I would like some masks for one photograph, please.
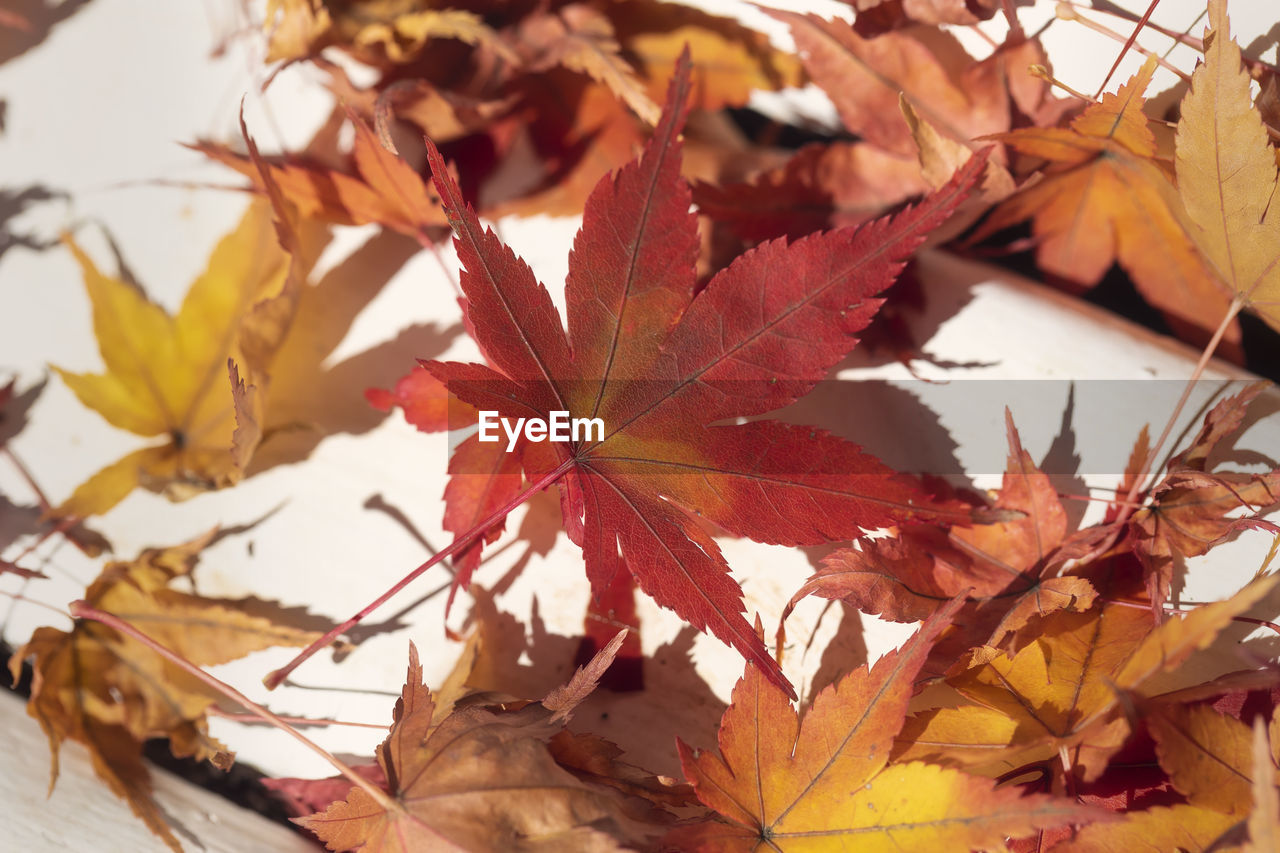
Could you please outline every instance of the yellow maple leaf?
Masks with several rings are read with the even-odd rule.
[[[1192,77],[1191,89],[1182,102],[1178,127],[1176,162],[1179,194],[1195,227],[1191,234],[1222,280],[1274,328],[1280,330],[1280,204],[1276,204],[1277,180],[1276,152],[1271,145],[1262,119],[1250,95],[1251,78],[1243,65],[1239,47],[1230,36],[1226,0],[1209,2],[1210,30],[1206,36],[1205,60]]]
[[[1244,847],[1245,853],[1263,853],[1280,848],[1280,793],[1276,785],[1276,740],[1277,718],[1273,715],[1270,726],[1264,726],[1261,719],[1255,719],[1253,728],[1252,749],[1252,780],[1253,808],[1247,820],[1249,843]]]
[[[223,746],[207,734],[206,710],[221,697],[201,681],[171,665],[138,642],[97,623],[78,619],[70,631],[41,626],[9,662],[15,681],[25,660],[33,659],[33,681],[27,713],[39,722],[50,742],[52,767],[50,789],[58,777],[60,747],[68,739],[88,747],[96,774],[172,849],[181,850],[159,807],[151,800],[149,775],[142,760],[143,742],[149,738],[168,737],[173,755],[220,761],[231,759]],[[109,562],[83,596],[91,606],[145,627],[146,633],[198,665],[217,665],[272,646],[304,646],[319,635],[240,610],[234,601],[205,598],[169,588],[171,581],[191,573],[198,555],[213,537],[209,534],[172,548],[144,550],[133,562]]]
[[[1128,853],[1135,850],[1181,851],[1185,853],[1205,853],[1215,846],[1221,836],[1232,828],[1235,819],[1216,811],[1186,804],[1126,812],[1120,821],[1085,827],[1074,839],[1053,847],[1054,853]]]
[[[1040,635],[1012,655],[991,646],[978,647],[952,669],[946,680],[964,700],[959,707],[944,707],[922,712],[908,721],[900,737],[898,758],[934,760],[994,775],[1034,762],[1061,758],[1078,767],[1086,782],[1098,778],[1131,731],[1120,703],[1121,690],[1141,693],[1142,685],[1159,673],[1174,669],[1196,651],[1208,647],[1222,629],[1275,588],[1278,576],[1270,576],[1254,581],[1227,600],[1198,607],[1154,629],[1149,609],[1112,601],[1083,613],[1059,612],[1044,618]]]
[[[455,39],[470,45],[486,47],[507,61],[518,62],[516,55],[485,22],[481,15],[466,10],[430,8],[419,0],[368,0],[355,4],[323,4],[316,0],[269,0],[265,16],[269,45],[267,61],[295,60],[318,54],[321,49],[331,44],[347,45],[370,64],[406,63],[418,58],[431,39]]]
[[[260,200],[250,205],[237,227],[216,245],[205,271],[192,283],[177,314],[171,316],[128,282],[102,273],[72,239],[66,243],[81,268],[92,309],[94,331],[106,370],[103,374],[81,374],[53,367],[82,403],[100,413],[111,425],[146,437],[163,437],[163,443],[134,451],[95,474],[53,511],[56,515],[82,517],[106,512],[139,485],[177,499],[238,482],[260,436],[269,362],[287,332],[309,261],[318,253],[318,232],[293,258],[280,247],[269,203]]]
[[[1186,795],[1190,803],[1228,814],[1244,815],[1252,806],[1253,744],[1249,726],[1237,719],[1224,715],[1205,705],[1170,704],[1156,708],[1146,716],[1148,729],[1155,740],[1158,759],[1179,791]],[[1278,781],[1274,766],[1275,758],[1269,748],[1267,761],[1273,767],[1266,780],[1273,784]]]

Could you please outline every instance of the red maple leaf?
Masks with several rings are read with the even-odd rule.
[[[450,176],[438,151],[429,145],[429,162],[456,240],[468,323],[491,366],[434,362],[424,365],[460,399],[508,419],[548,418],[554,410],[604,421],[603,438],[526,446],[523,465],[530,482],[560,482],[564,521],[571,540],[583,546],[588,577],[598,593],[621,571],[631,571],[642,590],[692,624],[733,645],[781,685],[782,673],[743,615],[742,594],[715,542],[695,516],[755,541],[793,546],[822,543],[920,515],[964,521],[968,512],[936,504],[916,485],[849,442],[821,430],[776,422],[722,423],[779,409],[808,392],[849,350],[882,302],[874,296],[891,284],[910,254],[968,192],[982,165],[977,157],[955,181],[917,207],[866,226],[762,244],[696,290],[697,229],[687,186],[680,176],[680,133],[688,90],[687,73],[674,80],[663,117],[639,161],[599,183],[586,204],[584,223],[571,252],[566,289],[568,333],[548,293],[529,268],[480,223]]]
[[[743,614],[742,592],[703,521],[764,543],[797,546],[850,538],[867,530],[918,518],[962,524],[971,520],[971,507],[935,501],[919,484],[826,430],[771,421],[731,422],[781,408],[807,393],[850,351],[909,256],[970,192],[986,162],[977,155],[948,184],[913,208],[862,227],[764,243],[740,257],[698,290],[695,267],[699,243],[689,187],[680,176],[680,141],[690,83],[687,60],[673,79],[664,114],[640,159],[600,182],[590,196],[570,258],[566,289],[568,332],[547,291],[525,263],[480,223],[430,141],[427,155],[461,262],[464,318],[488,364],[422,363],[458,399],[493,417],[515,436],[525,422],[541,423],[542,433],[513,437],[506,448],[519,453],[529,486],[502,503],[493,489],[483,499],[498,508],[456,536],[453,543],[265,680],[270,687],[441,559],[468,548],[530,495],[552,484],[560,484],[563,519],[569,538],[584,549],[587,574],[597,599],[628,570],[645,593],[692,624],[734,646],[790,695],[792,689]],[[539,443],[556,417],[599,423],[565,441]],[[504,450],[500,435],[488,448],[487,460]],[[471,566],[462,565],[454,582],[466,585]],[[397,393],[379,402],[410,403]],[[467,473],[451,463],[452,477]]]

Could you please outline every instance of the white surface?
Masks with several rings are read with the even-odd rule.
[[[217,237],[235,222],[244,201],[236,194],[145,185],[146,181],[232,182],[229,175],[175,144],[199,136],[233,139],[240,95],[248,92],[248,124],[266,148],[301,144],[325,103],[303,68],[279,76],[265,100],[256,92],[264,74],[248,41],[235,41],[220,59],[208,55],[238,23],[227,2],[146,4],[145,23],[129,0],[94,0],[39,48],[0,68],[0,88],[9,100],[7,133],[0,135],[0,186],[41,183],[70,192],[69,204],[44,204],[10,225],[46,237],[74,227],[93,257],[109,268],[111,256],[97,224],[106,228],[151,296],[174,309]],[[448,541],[440,529],[447,437],[419,435],[396,415],[363,436],[331,436],[302,464],[277,467],[230,490],[175,504],[140,491],[95,524],[127,559],[144,547],[182,542],[211,527],[260,523],[209,548],[195,576],[204,595],[258,595],[341,620],[425,558],[423,547],[390,518],[363,505],[375,493],[405,513],[436,548]],[[934,357],[983,365],[945,374],[951,380],[1186,377],[1189,355],[1049,292],[930,260],[940,283],[933,309],[969,299],[926,345]],[[442,594],[405,614],[410,627],[372,637],[339,666],[319,657],[295,673],[299,681],[342,691],[284,689],[270,695],[257,686],[261,675],[291,657],[287,650],[257,655],[218,672],[278,712],[383,724],[403,677],[409,638],[422,650],[429,683],[439,683],[458,651],[442,634]],[[79,371],[100,367],[78,271],[65,251],[13,249],[0,259],[0,367],[17,372],[24,386],[39,380],[48,361]],[[535,601],[541,621],[508,690],[538,695],[565,677],[588,594],[580,553],[560,534],[549,553],[532,555],[501,598],[501,607],[526,619]],[[84,410],[54,378],[13,446],[55,502],[104,464],[141,443]],[[690,676],[680,652],[689,641],[672,615],[641,603],[644,648],[660,658],[649,671],[650,685],[686,716],[724,699],[743,668],[737,654],[705,636],[692,640],[692,659],[709,688]],[[412,259],[360,317],[334,360],[388,339],[412,322],[457,323],[451,288],[425,252]],[[769,626],[812,567],[805,552],[728,539],[720,544],[749,598]],[[643,756],[656,771],[675,770],[671,731],[710,743],[706,721],[658,720],[625,697],[602,697],[594,707],[608,722],[578,718],[634,748],[650,743],[663,752]],[[273,732],[214,720],[213,730],[247,761],[277,775],[329,775],[330,768]],[[536,219],[502,223],[502,232],[558,295],[575,222]],[[78,596],[100,567],[68,547],[50,543],[38,553],[51,581],[0,584],[59,606]],[[866,408],[826,413],[893,461],[912,462],[918,440],[911,428],[888,421],[892,409]],[[980,464],[1004,430],[1000,400],[948,413],[962,464]],[[1072,50],[1056,55],[1059,77],[1092,92],[1118,47],[1074,27]],[[1060,399],[1013,409],[1027,447],[1037,459],[1049,449],[1059,428],[1068,385],[1059,382]],[[1209,592],[1253,571],[1267,542],[1254,536],[1205,576]],[[335,728],[308,733],[335,751],[369,755],[381,734],[373,730]],[[51,615],[38,607],[0,603],[5,639],[16,644]],[[1124,452],[1144,421],[1161,426],[1165,413],[1135,399],[1133,413],[1106,413]],[[477,581],[497,586],[531,547],[523,537],[505,550],[495,546]],[[908,396],[929,392],[896,363],[870,370],[855,359],[848,374],[896,380]],[[387,619],[448,579],[436,569],[371,620]],[[874,654],[910,631],[864,619]],[[1080,393],[1074,423],[1084,447],[1101,421]],[[1257,427],[1239,445],[1261,449],[1280,447],[1275,421]],[[791,621],[791,637],[806,637],[822,607],[809,601]],[[24,485],[0,462],[0,490],[20,502],[32,500]],[[1184,27],[1199,4],[1166,0],[1160,11]],[[1262,4],[1236,4],[1237,30],[1263,18]],[[788,657],[789,674],[812,673],[819,653]],[[555,501],[535,501],[542,531],[558,523]],[[448,357],[471,357],[473,345],[455,336]],[[26,775],[30,789],[43,791],[45,761]],[[835,615],[826,618],[816,649],[835,631]],[[370,231],[343,234],[345,246],[358,245]],[[65,799],[33,822],[56,821]],[[917,363],[924,376],[942,378],[938,368]],[[45,746],[32,722],[24,738]]]
[[[0,795],[14,818],[7,822],[3,848],[41,853],[59,851],[114,853],[128,851],[163,853],[169,849],[138,820],[123,801],[114,798],[94,775],[88,753],[78,744],[66,744],[61,753],[61,776],[54,792],[46,797],[49,768],[48,742],[25,712],[21,698],[0,691],[0,728],[7,733],[0,783]],[[191,848],[207,853],[291,853],[318,849],[303,836],[161,770],[152,769],[157,801],[173,822],[175,833]]]

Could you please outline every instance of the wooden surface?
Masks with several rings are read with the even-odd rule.
[[[60,779],[51,796],[47,796],[50,761],[48,744],[35,722],[27,717],[20,697],[0,691],[0,731],[4,731],[0,778],[0,795],[11,817],[6,827],[0,849],[30,853],[53,853],[60,851],[107,853],[166,851],[167,847],[95,778],[86,751],[75,743],[62,748]],[[317,850],[317,846],[295,832],[161,770],[152,769],[158,802],[171,818],[175,831],[189,849],[212,853],[285,853]]]
[[[71,194],[66,204],[45,204],[8,225],[48,240],[73,227],[95,259],[111,268],[109,234],[151,297],[173,310],[217,237],[236,221],[244,202],[238,194],[162,185],[161,181],[228,184],[228,176],[174,143],[199,137],[235,140],[239,100],[247,92],[247,123],[266,149],[300,146],[326,105],[302,67],[282,73],[265,96],[258,91],[266,72],[245,39],[214,58],[210,52],[238,26],[231,2],[151,4],[144,24],[128,0],[94,0],[37,48],[0,68],[0,88],[8,102],[7,130],[0,138],[0,186],[45,185]],[[902,469],[955,468],[986,488],[997,484],[1003,452],[1003,407],[1009,404],[1029,452],[1038,460],[1060,450],[1069,435],[1086,474],[1080,488],[1105,487],[1119,471],[1093,454],[1125,454],[1144,421],[1160,427],[1196,354],[1035,284],[937,254],[924,262],[928,301],[912,322],[930,357],[906,367],[881,353],[860,352],[844,366],[840,377],[875,381],[826,385],[782,416],[842,431]],[[202,595],[267,597],[335,621],[348,616],[447,541],[439,516],[449,438],[419,435],[396,415],[325,436],[304,461],[276,459],[236,488],[176,504],[140,491],[94,524],[126,559],[145,547],[183,542],[217,525],[233,529],[204,555],[194,580]],[[420,356],[472,359],[476,349],[460,332],[452,287],[425,251],[399,266],[413,246],[365,228],[341,232],[325,265],[332,283],[376,290],[326,362],[358,364],[338,405],[363,413],[362,387],[389,384]],[[567,678],[588,594],[580,552],[559,534],[558,503],[548,494],[515,515],[476,578],[483,587],[500,589],[504,689],[536,697]],[[444,637],[442,574],[421,579],[371,621],[382,624],[344,662],[315,658],[295,675],[306,686],[266,694],[258,680],[291,652],[264,652],[216,671],[279,713],[385,724],[403,677],[409,640],[421,648],[428,684],[439,684],[460,650]],[[700,746],[713,743],[716,717],[743,667],[738,655],[645,601],[640,606],[650,694],[660,702],[602,693],[581,711],[576,724],[610,737],[656,772],[676,773],[675,733]],[[162,848],[93,775],[79,747],[66,746],[58,789],[47,801],[48,759],[45,738],[12,697],[5,697],[0,776],[11,798],[19,850],[145,850]],[[79,272],[66,251],[16,249],[0,256],[0,368],[17,373],[20,389],[39,383],[51,362],[75,371],[100,367]],[[56,502],[103,465],[143,443],[86,412],[54,378],[12,445]],[[303,842],[157,771],[160,802],[211,851],[290,850]],[[911,631],[867,617],[820,618],[821,602],[808,602],[792,617],[791,636],[816,639],[787,651],[786,671],[801,684],[824,664],[823,649],[833,641],[851,655],[874,657]],[[822,552],[719,540],[753,610],[770,626]],[[331,769],[275,732],[215,719],[211,730],[244,760],[274,775],[327,776]],[[576,221],[534,218],[500,223],[502,233],[558,297]],[[0,580],[0,587],[63,609],[101,569],[101,563],[51,541],[34,556],[51,581]],[[1258,566],[1267,538],[1247,535],[1190,568],[1187,598],[1219,597]],[[0,605],[4,639],[18,646],[38,624],[68,624],[44,608],[23,602]],[[1115,48],[1104,39],[1075,54],[1080,68],[1056,68],[1062,79],[1091,92]],[[369,756],[382,731],[336,727],[307,733],[335,752]],[[1262,450],[1280,447],[1275,418],[1253,425],[1237,446]],[[23,504],[35,500],[20,477],[0,464],[0,492]],[[1207,395],[1239,373],[1217,364],[1200,390]],[[1188,3],[1166,1],[1160,10],[1189,21]],[[1098,382],[1135,382],[1118,398]],[[1237,4],[1236,23],[1247,41],[1247,6]],[[455,627],[471,605],[464,599],[454,613]]]

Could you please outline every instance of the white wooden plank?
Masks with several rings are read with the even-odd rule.
[[[46,796],[50,763],[47,740],[26,714],[20,697],[0,691],[0,731],[5,732],[3,760],[0,764],[0,796],[7,805],[11,816],[0,848],[51,853],[58,851],[130,851],[163,853],[169,849],[155,836],[94,775],[87,752],[79,744],[67,744],[62,749],[60,778],[52,795]],[[298,853],[317,849],[306,837],[160,769],[152,768],[156,800],[171,819],[174,830],[187,849],[215,853]]]

